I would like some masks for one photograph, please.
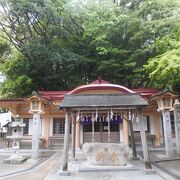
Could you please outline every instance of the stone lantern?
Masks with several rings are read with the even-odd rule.
[[[25,161],[27,159],[25,158],[20,155],[19,154],[20,145],[20,141],[23,135],[23,129],[25,126],[25,125],[22,120],[19,116],[20,115],[16,115],[14,118],[14,122],[13,120],[9,125],[9,128],[8,126],[10,133],[11,131],[11,135],[9,136],[7,136],[7,138],[12,140],[12,144],[13,154],[7,159],[3,161],[4,163],[15,164],[19,164]]]
[[[31,96],[27,99],[30,103],[30,108],[29,113],[32,114],[33,114],[33,127],[32,144],[32,159],[38,159],[39,155],[39,138],[40,118],[40,114],[44,114],[44,105],[47,101],[47,99],[43,98],[38,94],[36,93],[38,92],[33,91],[32,96]]]
[[[173,96],[172,95],[168,93],[168,94],[163,95],[158,97],[157,97],[156,101],[157,100],[158,107],[157,111],[161,111],[165,110],[172,111],[173,109]]]
[[[9,125],[10,130],[11,128],[11,134],[13,135],[9,136],[6,137],[13,140],[12,143],[12,148],[15,149],[20,149],[20,141],[23,135],[23,129],[25,126],[25,124],[23,124],[22,119],[18,116],[20,115],[16,115],[13,122]]]
[[[43,98],[39,97],[37,93],[35,92],[32,93],[32,95],[34,95],[27,99],[30,101],[30,108],[29,113],[33,114],[37,113],[42,114],[44,114],[44,106],[45,100]]]
[[[162,114],[163,121],[164,135],[165,142],[166,154],[167,157],[172,157],[174,154],[173,150],[172,135],[171,122],[170,115],[170,111],[174,110],[173,105],[173,101],[175,97],[177,97],[178,96],[170,92],[166,89],[159,92],[152,97],[151,100],[156,100],[158,105],[158,107],[157,111],[161,112]]]

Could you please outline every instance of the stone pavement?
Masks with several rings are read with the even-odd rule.
[[[143,180],[165,180],[161,176],[155,173],[156,174],[149,174],[147,175],[144,170],[144,167],[142,163],[138,161],[134,161],[134,166],[140,170],[124,171],[113,171],[89,172],[79,172],[70,170],[71,175],[69,176],[58,176],[57,170],[58,172],[59,168],[59,165],[58,168],[51,170],[45,178],[44,180],[136,180],[134,179]],[[71,163],[70,165],[72,165]],[[60,163],[59,164],[60,166]]]
[[[180,179],[180,156],[179,156],[175,154],[174,157],[172,158],[167,158],[165,154],[165,151],[161,150],[163,151],[157,151],[153,150],[155,151],[150,151],[150,158],[154,165],[156,166],[160,169],[161,169],[165,171],[169,174],[176,179]],[[175,153],[175,151],[173,152]]]
[[[27,172],[21,173],[17,175],[12,176],[4,178],[6,180],[43,180],[46,176],[50,170],[56,167],[56,161],[57,159],[60,155],[60,153],[57,153],[55,154],[51,157],[48,159],[43,163],[31,170]]]
[[[28,171],[20,172],[22,173],[11,176],[5,177],[1,179],[12,180],[26,180],[24,179],[31,180],[62,180],[137,180],[162,180],[166,179],[167,180],[171,180],[175,179],[170,176],[156,167],[154,167],[155,169],[158,173],[150,174],[146,174],[144,169],[144,165],[139,161],[133,161],[129,162],[135,167],[136,167],[136,170],[126,171],[120,171],[90,172],[77,172],[77,164],[81,162],[81,158],[80,161],[76,160],[72,161],[70,157],[71,163],[69,164],[71,175],[72,176],[58,176],[58,173],[57,173],[61,166],[62,156],[62,150],[58,152],[57,152],[52,156],[48,159],[39,165],[33,168]],[[17,166],[17,170],[16,168],[15,171],[19,170],[23,167]],[[83,154],[79,152],[76,156],[78,157]],[[3,167],[1,166],[0,170]],[[11,169],[13,169],[12,166]]]
[[[47,160],[55,152],[44,151],[40,151],[40,159],[37,161],[32,160],[30,159],[24,163],[22,164],[4,164],[3,161],[4,159],[8,158],[11,154],[12,153],[11,150],[9,151],[6,150],[6,151],[1,150],[0,153],[0,179],[7,179],[7,177],[13,176],[17,176],[15,175],[25,173],[28,171],[28,172],[35,169],[35,167],[39,167],[40,165],[41,164]],[[30,151],[28,150],[21,150],[20,154],[26,157],[30,158]]]

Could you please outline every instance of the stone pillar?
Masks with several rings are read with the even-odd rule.
[[[123,124],[123,143],[130,145],[129,144],[129,134],[128,121],[127,112],[124,113]]]
[[[65,124],[65,128],[64,143],[63,156],[62,167],[62,171],[68,171],[68,165],[69,149],[69,142],[70,130],[70,126],[69,113],[66,112]]]
[[[171,121],[170,116],[170,112],[166,110],[163,110],[162,112],[163,120],[164,134],[165,144],[166,154],[168,157],[172,157],[174,153],[173,154],[173,149],[172,136]]]
[[[75,141],[77,150],[78,149],[80,149],[80,125],[79,121],[77,122],[76,123],[76,140]]]
[[[143,154],[144,158],[145,166],[147,169],[152,169],[150,162],[148,150],[147,144],[147,140],[145,130],[145,125],[143,121],[143,117],[142,113],[139,113],[138,115],[139,125],[141,140],[142,144]]]
[[[39,134],[40,118],[40,114],[38,113],[34,113],[33,116],[33,127],[32,142],[32,159],[38,159],[39,155]]]
[[[179,100],[175,100],[174,107],[174,114],[175,128],[176,140],[176,144],[177,154],[180,154],[180,104]]]

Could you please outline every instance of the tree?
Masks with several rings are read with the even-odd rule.
[[[176,1],[130,1],[132,2],[122,1],[117,5],[108,0],[100,1],[82,1],[85,3],[81,3],[77,0],[75,1],[70,1],[68,8],[75,22],[81,24],[83,28],[83,34],[76,43],[74,47],[75,51],[88,58],[95,59],[95,64],[93,72],[98,72],[95,74],[101,74],[106,79],[112,82],[121,84],[131,88],[135,88],[146,85],[148,81],[148,74],[145,73],[143,66],[148,60],[148,59],[158,55],[158,53],[155,48],[155,44],[157,40],[172,33],[172,29],[178,21]],[[79,52],[79,49],[83,49],[83,51]]]
[[[31,90],[33,84],[32,83],[32,79],[28,76],[29,66],[28,62],[24,57],[24,56],[15,50],[15,51],[13,54],[12,58],[9,59],[5,61],[5,62],[1,67],[1,68],[6,75],[6,80],[2,87],[1,88],[1,93],[6,97],[11,97],[15,95],[17,97],[21,97],[31,93],[32,88]]]
[[[176,1],[145,0],[141,1],[133,0],[129,2],[125,1],[115,1],[110,0],[96,1],[87,0],[83,1],[77,0],[70,0],[65,2],[60,0],[9,0],[5,1],[1,0],[0,3],[2,11],[0,22],[1,36],[6,39],[13,49],[11,56],[7,57],[1,68],[6,76],[6,80],[1,88],[3,94],[19,97],[29,94],[33,90],[58,90],[71,89],[79,85],[93,80],[100,75],[111,82],[121,84],[133,88],[145,86],[149,80],[147,71],[144,70],[143,65],[146,64],[149,58],[153,58],[165,52],[156,44],[161,43],[165,37],[172,39],[173,30],[179,20],[177,14],[178,10]],[[167,49],[172,51],[173,45]]]
[[[9,54],[10,50],[10,48],[8,44],[4,39],[0,38],[0,63],[3,63],[6,56],[7,55]]]
[[[150,82],[150,86],[161,87],[165,88],[166,87],[173,91],[180,92],[180,43],[179,43],[176,48],[168,51],[163,54],[156,57],[152,59],[150,59],[148,63],[145,67],[149,74]]]
[[[66,46],[67,41],[71,38],[68,31],[71,31],[68,25],[68,21],[63,13],[63,1],[58,1],[26,0],[10,0],[6,1],[1,1],[2,11],[0,24],[2,33],[1,36],[11,43],[12,46],[16,48],[19,52],[14,52],[8,60],[4,64],[0,69],[6,74],[6,80],[1,89],[4,94],[18,97],[26,94],[33,90],[51,90],[70,89],[83,80],[80,72],[81,66],[84,66],[80,59],[79,55],[72,52]],[[13,69],[16,69],[20,72],[18,73]]]
[[[146,71],[149,76],[149,79],[148,86],[154,87],[158,87],[167,88],[171,90],[172,91],[180,92],[180,27],[180,22],[177,22],[176,25],[173,30],[173,34],[157,39],[154,45],[155,52],[156,56],[148,60],[148,64],[144,65]]]

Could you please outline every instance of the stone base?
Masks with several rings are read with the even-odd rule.
[[[27,161],[28,163],[32,163],[32,164],[36,163],[41,159],[28,159]]]
[[[28,159],[24,157],[15,158],[9,157],[9,158],[4,160],[3,163],[6,164],[21,164],[23,163]]]
[[[9,158],[4,160],[3,163],[6,164],[20,164],[26,161],[28,159],[24,157],[20,155],[19,156],[19,152],[14,151],[14,155],[13,153]]]
[[[59,176],[70,176],[70,172],[69,171],[65,171],[59,170],[58,173]]]
[[[172,157],[170,157],[165,154],[157,154],[156,157],[159,157],[157,158],[159,159],[154,161],[158,163],[159,162],[166,161],[179,160],[180,160],[180,156],[179,155],[175,155]]]
[[[86,162],[83,163],[78,166],[78,172],[104,172],[119,171],[138,171],[139,169],[133,166],[133,165],[129,163],[128,162],[126,166],[104,166],[94,165],[90,165]]]
[[[148,175],[156,174],[156,171],[152,169],[145,169],[145,174]]]
[[[133,157],[130,159],[135,160],[139,160],[139,157]]]

